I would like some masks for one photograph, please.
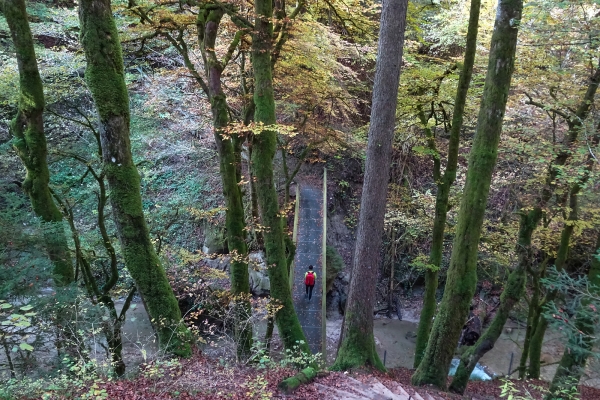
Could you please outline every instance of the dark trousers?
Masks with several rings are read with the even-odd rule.
[[[306,296],[307,294],[309,301],[312,297],[312,294],[314,286],[315,285],[305,285],[306,289]]]

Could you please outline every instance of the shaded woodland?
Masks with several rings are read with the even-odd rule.
[[[403,399],[403,391],[434,390],[438,398],[591,399],[600,394],[600,368],[597,336],[600,328],[600,213],[598,172],[600,135],[600,2],[596,0],[441,0],[327,1],[97,0],[0,0],[0,398],[187,398],[268,398],[280,396],[344,398],[344,387],[360,397],[367,384]],[[311,240],[323,248],[316,265],[322,299],[323,354],[310,351],[300,285],[294,285],[294,274],[309,267],[293,261],[307,251],[297,235],[301,188],[324,189],[321,231]],[[411,363],[384,360],[390,347],[375,321],[412,320],[411,346],[398,349]],[[485,365],[491,354],[511,360],[506,371]],[[498,342],[513,341],[518,351],[499,355]],[[473,372],[484,369],[489,382],[473,382]]]

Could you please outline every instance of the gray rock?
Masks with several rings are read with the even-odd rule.
[[[228,252],[225,231],[224,227],[218,225],[206,224],[205,229],[205,238],[203,246],[203,252],[207,254],[225,254]]]
[[[405,338],[409,341],[413,343],[416,343],[417,333],[413,331],[408,331],[405,336]]]
[[[349,284],[350,282],[350,273],[346,271],[345,271],[340,274],[340,278],[344,285],[345,284]]]
[[[260,252],[249,253],[249,263],[248,267],[250,284],[250,290],[253,295],[260,296],[266,296],[270,294],[270,281],[268,275],[264,253],[261,250]]]
[[[208,258],[204,259],[204,260],[209,267],[222,270],[223,271],[228,271],[229,269],[230,260],[231,260],[229,256],[224,256],[220,255],[222,256],[218,256],[215,258]]]

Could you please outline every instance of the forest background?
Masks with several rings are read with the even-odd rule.
[[[266,319],[267,331],[273,328],[273,316],[286,311],[284,294],[271,293],[279,302],[266,303],[266,293],[252,287],[254,296],[243,296],[250,282],[235,281],[235,271],[247,271],[246,253],[266,249],[269,266],[271,254],[279,254],[277,263],[294,252],[289,244],[270,252],[274,223],[265,222],[269,191],[260,187],[261,171],[249,168],[266,130],[271,132],[277,207],[271,217],[293,214],[293,185],[318,183],[325,165],[328,170],[328,242],[339,269],[329,279],[330,295],[329,316],[343,313],[354,252],[354,234],[359,218],[381,7],[379,3],[335,1],[276,3],[271,53],[276,120],[259,117],[261,105],[253,100],[257,78],[252,4],[243,3],[179,2],[111,2],[122,47],[124,79],[129,97],[132,164],[140,175],[141,204],[151,242],[178,300],[178,312],[197,319],[198,338],[210,338],[207,326],[227,333],[236,350],[227,356],[239,361],[252,354],[248,330],[238,323],[245,318]],[[77,3],[35,1],[26,3],[45,100],[42,129],[47,139],[50,199],[62,216],[55,223],[42,223],[23,186],[25,169],[19,155],[19,140],[8,128],[23,103],[15,49],[6,17],[0,16],[0,212],[2,340],[7,360],[2,366],[8,378],[38,377],[55,345],[73,368],[85,369],[89,359],[89,332],[105,341],[115,374],[123,374],[128,355],[115,357],[125,312],[144,290],[119,243],[119,215],[109,197],[115,192],[100,148],[106,122],[87,68]],[[583,331],[573,320],[580,310],[595,310],[599,295],[586,277],[597,259],[599,215],[597,189],[598,110],[595,92],[600,78],[598,23],[600,7],[597,1],[526,1],[520,21],[514,71],[478,248],[476,298],[487,301],[472,303],[485,329],[494,319],[511,272],[523,265],[524,290],[508,313],[528,327],[535,318],[561,333],[566,344]],[[457,1],[409,2],[388,186],[380,264],[371,284],[377,285],[375,309],[391,313],[397,298],[411,298],[435,274],[440,284],[433,291],[434,305],[442,299],[484,84],[497,3],[482,0],[472,78],[465,104],[454,181],[448,185],[447,218],[437,261],[431,255],[437,195],[448,164],[456,93],[466,47],[470,1]],[[48,256],[49,238],[58,238],[62,230],[74,263],[73,276],[58,285],[56,257]],[[527,364],[524,356],[518,374],[539,377],[540,353]],[[521,251],[524,218],[539,218],[530,233],[525,262]],[[176,343],[159,338],[164,348],[184,354],[187,332],[182,328]],[[286,349],[304,351],[294,332],[280,333]],[[232,201],[241,206],[242,227],[231,224]],[[165,338],[174,335],[169,321],[152,321]],[[64,320],[66,304],[83,317],[74,324]],[[233,252],[227,272],[214,255]],[[230,234],[237,229],[247,232],[238,244]],[[241,158],[223,163],[228,150]],[[31,335],[31,326],[43,327],[45,334]],[[227,198],[239,188],[239,200]],[[109,94],[119,102],[118,90]]]

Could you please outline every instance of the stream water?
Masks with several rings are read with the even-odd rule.
[[[413,320],[402,320],[382,318],[374,319],[374,332],[377,350],[381,360],[385,357],[386,367],[391,368],[398,367],[413,368],[415,344],[414,334],[418,328],[415,316],[404,315]],[[142,304],[138,303],[128,311],[126,321],[123,328],[123,351],[128,371],[134,371],[139,364],[154,358],[158,350],[150,321]],[[479,368],[475,370],[471,378],[487,380],[496,375],[506,375],[512,362],[512,371],[518,366],[525,331],[510,322],[492,350],[481,359]],[[543,366],[541,372],[542,379],[551,380],[556,370],[556,364],[562,356],[564,350],[563,339],[560,334],[549,330],[546,336],[542,354]],[[342,325],[342,319],[327,319],[328,359],[329,363],[333,363]],[[600,366],[597,360],[592,360],[581,383],[594,387],[600,387]],[[275,331],[274,350],[280,350],[281,345]],[[100,345],[94,346],[100,358],[104,351]],[[257,326],[256,333],[261,338],[264,330]],[[117,308],[120,310],[121,304],[117,302]],[[4,357],[0,355],[1,363]]]

